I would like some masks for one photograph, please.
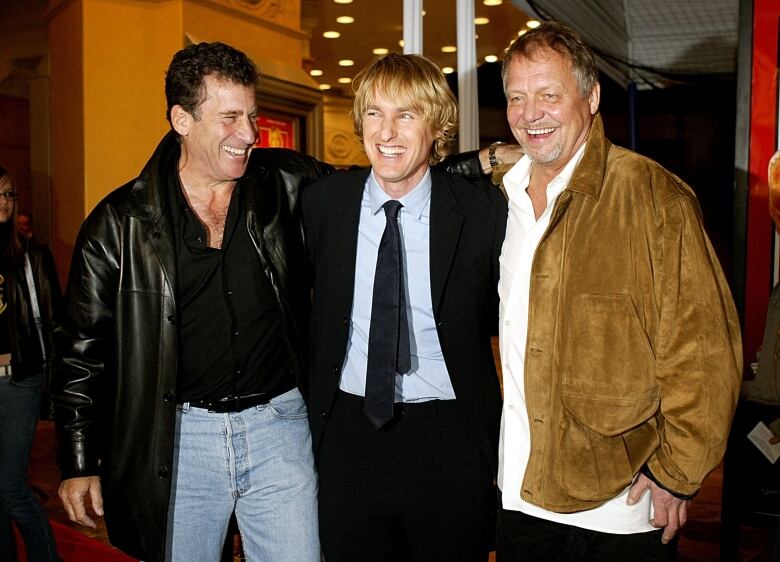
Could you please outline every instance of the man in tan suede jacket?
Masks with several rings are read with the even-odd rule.
[[[594,55],[575,32],[550,21],[518,38],[506,53],[503,74],[509,124],[527,154],[503,179],[509,202],[508,229],[501,256],[501,309],[500,338],[505,400],[502,418],[498,482],[501,493],[497,548],[498,560],[660,560],[674,555],[672,538],[686,519],[687,503],[723,454],[740,382],[742,359],[739,326],[729,288],[702,225],[699,206],[691,189],[674,175],[647,158],[615,146],[606,139],[598,112],[600,88]]]

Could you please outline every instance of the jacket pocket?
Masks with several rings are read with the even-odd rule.
[[[566,325],[566,348],[564,354],[562,400],[568,414],[594,433],[605,436],[616,436],[638,426],[655,414],[659,404],[659,391],[655,378],[655,357],[647,335],[640,322],[631,298],[624,294],[586,294],[573,297]]]
[[[563,416],[558,447],[560,458],[559,483],[566,494],[580,501],[595,502],[606,501],[615,497],[631,484],[634,476],[659,444],[656,418],[651,418],[641,425],[620,435],[606,436],[595,432],[582,424],[566,409]],[[609,404],[601,404],[607,409]]]
[[[614,497],[630,484],[644,453],[639,451],[653,441],[655,417],[660,403],[660,393],[654,377],[655,358],[648,336],[643,328],[631,298],[624,294],[581,294],[573,297],[566,325],[566,344],[562,396],[562,417],[558,445],[562,469],[559,475],[561,487],[573,498],[588,501],[604,501]]]

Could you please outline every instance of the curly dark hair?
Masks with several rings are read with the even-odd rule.
[[[203,102],[203,81],[206,76],[213,75],[229,82],[246,86],[255,86],[260,76],[259,70],[245,53],[221,42],[191,44],[175,54],[166,73],[165,82],[165,90],[167,105],[166,117],[170,124],[171,116],[171,109],[178,104],[186,111],[198,119],[198,106]]]

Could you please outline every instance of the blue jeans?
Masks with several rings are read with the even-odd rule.
[[[317,508],[317,483],[305,403],[297,388],[270,400],[269,404],[249,408],[237,413],[213,413],[184,404],[178,409],[173,479],[169,515],[167,559],[174,561],[192,561],[215,562],[219,560],[231,514],[235,512],[247,561],[260,562],[320,562]]]
[[[15,560],[14,543],[11,521],[15,522],[24,540],[29,562],[45,562],[58,560],[53,534],[45,511],[33,494],[27,482],[27,469],[38,416],[42,392],[42,376],[36,376],[17,383],[11,382],[10,378],[0,378],[0,410],[2,418],[0,422],[0,560]]]

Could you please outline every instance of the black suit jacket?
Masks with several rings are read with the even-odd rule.
[[[506,225],[507,203],[499,190],[491,185],[477,185],[433,168],[430,227],[430,269],[432,301],[440,344],[459,407],[478,445],[495,471],[497,463],[497,448],[501,409],[501,397],[490,339],[497,325],[497,285],[499,269],[498,261]],[[328,426],[328,419],[337,390],[348,344],[353,296],[360,207],[368,170],[336,173],[308,187],[303,196],[303,208],[308,252],[314,268],[314,290],[309,346],[309,411],[315,453]]]

